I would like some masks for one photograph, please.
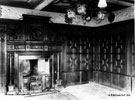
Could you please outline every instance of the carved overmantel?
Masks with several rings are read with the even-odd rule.
[[[8,76],[9,81],[7,82],[8,86],[14,85],[15,92],[22,91],[19,89],[23,88],[21,86],[21,81],[19,77],[21,77],[20,74],[21,73],[19,67],[19,57],[22,56],[26,56],[27,54],[27,60],[29,56],[38,57],[39,55],[42,59],[42,57],[45,59],[47,57],[53,61],[52,64],[54,64],[55,70],[52,70],[57,72],[53,72],[54,75],[55,73],[57,77],[55,77],[58,80],[59,80],[59,70],[56,69],[59,68],[60,64],[60,62],[59,60],[61,59],[62,49],[61,37],[58,37],[55,32],[54,34],[49,27],[48,20],[45,18],[39,17],[35,17],[24,15],[24,19],[23,21],[19,21],[10,25],[8,25],[9,31],[7,34],[7,48],[8,66],[8,72],[10,73]],[[52,81],[52,88],[53,86],[54,88],[54,83]],[[54,61],[55,58],[58,61]],[[54,81],[54,78],[51,80]],[[13,93],[12,91],[11,95]],[[54,77],[53,75],[52,76]]]

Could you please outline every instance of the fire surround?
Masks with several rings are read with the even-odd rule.
[[[55,88],[56,82],[56,80],[60,80],[58,79],[59,77],[58,78],[59,72],[60,71],[56,68],[55,68],[56,66],[59,67],[59,52],[41,52],[43,53],[39,52],[14,52],[14,62],[11,62],[15,64],[14,65],[13,67],[11,63],[10,64],[10,75],[13,77],[10,77],[10,82],[9,82],[10,84],[8,85],[14,86],[14,91],[17,93],[29,92],[24,90],[27,90],[23,88],[25,88],[23,82],[26,81],[27,81],[27,80],[23,78],[23,75],[21,65],[20,65],[22,60],[28,60],[33,59],[31,60],[38,59],[36,60],[41,59],[45,59],[43,60],[49,59],[50,75],[49,75],[46,77],[50,78],[50,84],[49,88]],[[42,77],[47,75],[45,75],[45,74],[41,76],[41,74],[37,74],[39,75],[32,75],[27,78],[37,77],[44,78]],[[41,91],[39,92],[41,92],[45,86],[42,85],[44,84],[42,84],[41,88],[42,87],[41,89],[37,89],[36,93],[37,92]],[[45,79],[43,80],[42,78],[41,84],[42,83],[44,83],[42,82],[46,80]],[[30,91],[33,89],[29,90]],[[47,84],[46,82],[45,84]],[[33,83],[34,85],[34,82]]]

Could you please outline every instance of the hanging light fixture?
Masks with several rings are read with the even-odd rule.
[[[108,7],[107,6],[106,0],[99,0],[98,5],[98,6],[100,9],[100,10],[97,15],[98,19],[103,20],[105,18],[106,12],[105,10],[104,12],[104,8]]]
[[[70,8],[71,9],[68,9],[66,14],[65,17],[65,22],[68,23],[72,23],[74,18],[76,17],[76,14],[74,9]]]
[[[83,20],[84,25],[85,23],[90,21],[91,19],[90,15],[89,17],[87,13],[87,8],[86,4],[78,4],[77,7],[77,12],[80,16],[81,14],[81,16]]]
[[[105,18],[106,14],[106,12],[102,10],[100,11],[99,11],[97,15],[98,19],[103,20]]]
[[[74,19],[75,17],[76,19],[76,14],[80,15],[82,19],[84,24],[87,22],[88,22],[94,17],[95,17],[99,20],[103,20],[106,16],[106,13],[105,8],[107,7],[107,3],[106,0],[99,0],[98,5],[97,4],[97,1],[96,4],[97,6],[96,7],[95,7],[95,3],[90,4],[93,5],[94,5],[93,7],[89,7],[90,3],[84,2],[80,2],[71,6],[72,8],[73,9],[68,9],[66,14],[65,17],[65,22],[70,24],[73,23]]]
[[[67,17],[71,19],[71,18],[75,18],[75,16],[76,14],[74,9],[68,9],[67,12]]]
[[[99,8],[103,8],[107,7],[107,5],[106,0],[99,0],[98,5]]]
[[[77,13],[81,15],[86,15],[86,5],[84,4],[78,4],[77,7]]]

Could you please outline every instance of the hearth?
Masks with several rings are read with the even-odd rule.
[[[22,73],[22,81],[21,86],[22,84],[21,88],[23,92],[26,91],[42,91],[46,89],[44,88],[50,88],[50,83],[52,83],[48,81],[50,81],[50,65],[49,58],[43,58],[31,56],[27,57],[22,56],[20,57],[20,61],[19,63],[21,71],[20,73]]]

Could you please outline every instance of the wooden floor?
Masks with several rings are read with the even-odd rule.
[[[0,99],[1,100],[13,100],[11,99],[16,100],[135,100],[135,94],[131,93],[124,92],[111,88],[95,83],[91,82],[87,84],[78,85],[70,86],[69,86],[65,88],[61,89],[61,92],[57,92],[45,95],[29,96],[31,97],[21,96],[0,96],[3,99]]]

